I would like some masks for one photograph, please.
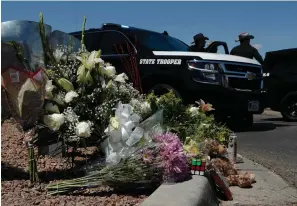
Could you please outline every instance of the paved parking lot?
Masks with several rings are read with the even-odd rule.
[[[279,175],[291,185],[297,187],[297,123],[286,122],[282,120],[281,116],[276,113],[270,114],[266,113],[261,115],[255,115],[254,117],[255,121],[253,126],[246,131],[242,132],[237,132],[238,136],[238,152],[242,155],[266,167],[274,172]]]

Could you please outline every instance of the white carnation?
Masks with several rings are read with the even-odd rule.
[[[91,135],[91,127],[89,123],[85,122],[81,122],[77,124],[76,128],[76,132],[77,136],[82,137],[90,137]]]
[[[61,125],[64,123],[65,119],[64,115],[62,114],[53,114],[49,115],[45,115],[43,119],[43,121],[47,127],[48,126],[52,131],[57,131],[59,130]]]
[[[114,80],[118,82],[125,83],[126,81],[127,79],[128,81],[128,76],[124,73],[120,73],[122,74],[117,75],[115,79]]]
[[[190,112],[192,116],[195,116],[199,114],[199,107],[195,107],[193,106],[189,109],[189,113]]]
[[[65,101],[67,103],[71,102],[73,99],[74,98],[78,97],[79,95],[74,91],[69,91],[65,96],[64,102]]]

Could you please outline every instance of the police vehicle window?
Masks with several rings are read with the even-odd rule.
[[[162,34],[146,32],[141,34],[140,33],[137,37],[139,38],[139,41],[142,45],[143,46],[150,49],[150,50],[157,51],[188,51],[189,47],[185,44],[177,39],[173,38],[169,36],[166,36]]]
[[[91,33],[86,33],[84,38],[84,42],[87,49],[89,51],[99,50],[101,46],[100,44],[100,40],[101,34],[98,32],[95,32]]]
[[[127,43],[128,42],[127,40],[121,33],[111,31],[113,32],[104,32],[102,33],[101,46],[102,53],[103,55],[120,54],[128,54]]]

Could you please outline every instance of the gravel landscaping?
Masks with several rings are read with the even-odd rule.
[[[2,194],[1,199],[3,205],[19,206],[22,205],[43,205],[47,206],[54,205],[96,205],[98,206],[139,205],[152,191],[119,191],[115,192],[112,188],[104,187],[88,189],[69,196],[47,196],[45,188],[48,182],[72,178],[76,175],[71,168],[71,164],[67,158],[62,158],[46,156],[39,157],[37,165],[41,183],[37,185],[31,185],[27,171],[28,159],[27,148],[23,142],[24,136],[17,128],[15,122],[12,120],[6,120],[1,127],[1,182],[1,190]],[[79,150],[80,155],[75,158],[73,168],[80,168],[89,159],[97,154],[97,149],[94,147]],[[35,154],[37,154],[37,150],[36,148]]]

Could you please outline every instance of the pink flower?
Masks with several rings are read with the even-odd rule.
[[[151,150],[147,149],[143,151],[143,161],[146,163],[152,163],[153,159],[153,152]]]
[[[153,139],[157,142],[161,144],[161,150],[159,154],[161,156],[160,159],[162,159],[161,166],[164,170],[163,179],[166,181],[173,181],[175,182],[182,181],[186,180],[189,176],[189,166],[186,155],[184,153],[182,144],[177,135],[172,133],[167,133],[160,135],[156,135]]]

